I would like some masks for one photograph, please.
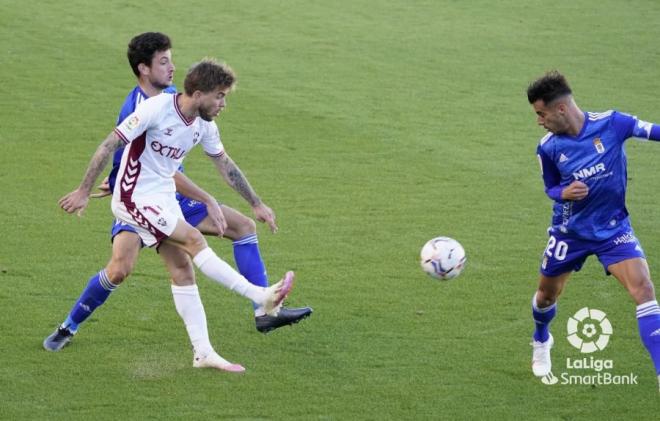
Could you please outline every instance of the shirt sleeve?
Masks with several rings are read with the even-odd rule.
[[[553,200],[559,202],[563,202],[561,196],[563,188],[561,186],[561,175],[557,167],[553,161],[540,146],[537,149],[537,155],[541,168],[541,172],[545,187],[545,193]]]
[[[660,141],[660,127],[656,124],[647,122],[639,119],[635,116],[623,113],[615,112],[613,115],[612,124],[619,135],[623,137],[624,140],[631,137],[634,137],[640,140],[649,140]]]
[[[157,100],[158,97],[154,97],[153,99],[149,99],[142,102],[136,107],[135,111],[127,116],[115,129],[115,133],[122,139],[126,145],[143,134],[149,129],[153,127],[157,119],[159,109],[158,105],[162,102]]]
[[[649,140],[660,141],[660,127],[656,124],[647,122],[642,120],[636,119],[636,123],[633,130],[632,136],[640,140]]]
[[[127,118],[135,109],[134,99],[133,102],[131,102],[127,100],[123,105],[121,110],[120,111],[116,124],[117,126]]]
[[[220,136],[219,130],[217,125],[213,120],[206,125],[206,129],[202,138],[201,141],[202,146],[206,154],[212,157],[218,157],[224,155],[224,147],[221,141]]]

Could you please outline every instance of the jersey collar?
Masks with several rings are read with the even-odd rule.
[[[179,93],[175,95],[173,95],[174,107],[177,113],[186,126],[189,126],[195,121],[196,117],[190,120],[189,121],[181,111],[178,105],[178,101],[176,100],[183,94]]]

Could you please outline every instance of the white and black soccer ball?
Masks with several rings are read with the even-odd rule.
[[[428,241],[423,247],[421,251],[421,267],[427,274],[434,278],[441,280],[450,280],[457,277],[461,273],[465,266],[466,262],[466,254],[464,249],[458,241],[448,237],[437,237]]]

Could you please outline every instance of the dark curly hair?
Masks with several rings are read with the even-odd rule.
[[[563,75],[555,70],[553,70],[546,73],[545,75],[531,83],[527,89],[527,94],[529,103],[532,104],[541,99],[547,105],[558,98],[572,94],[571,88]]]
[[[170,38],[165,34],[158,32],[147,32],[138,35],[131,39],[128,45],[127,55],[129,63],[135,75],[139,77],[139,71],[138,66],[142,63],[150,67],[153,58],[156,52],[168,50],[172,48],[172,44]]]

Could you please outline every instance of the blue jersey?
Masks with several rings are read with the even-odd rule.
[[[633,116],[613,111],[600,113],[585,113],[585,122],[578,136],[548,133],[541,141],[536,151],[541,164],[546,193],[554,200],[551,228],[571,237],[588,240],[606,240],[629,226],[628,213],[625,204],[625,199],[627,180],[627,161],[624,146],[625,140],[633,136],[656,140],[660,139],[660,127],[640,120]],[[584,199],[576,201],[565,201],[561,199],[561,190],[576,180],[584,182],[589,188],[588,194]]]
[[[120,111],[116,125],[117,127],[128,116],[134,112],[138,104],[139,104],[149,97],[138,85],[128,94]],[[115,151],[113,158],[113,166],[108,177],[109,184],[111,193],[114,190],[115,182],[118,170],[120,165],[124,147],[121,147]],[[176,87],[173,85],[164,89],[163,92],[172,94],[177,92]]]

